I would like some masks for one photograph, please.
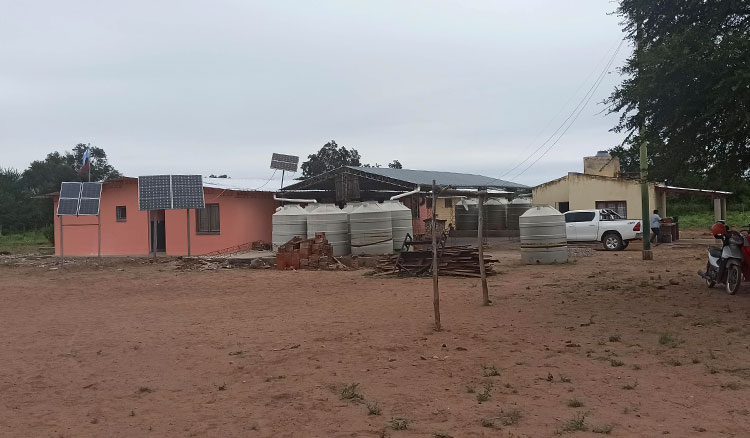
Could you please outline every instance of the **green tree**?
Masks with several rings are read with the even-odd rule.
[[[399,160],[393,160],[392,162],[388,164],[389,169],[390,168],[397,169],[402,169],[403,167]]]
[[[23,189],[21,181],[21,173],[14,169],[10,168],[0,168],[0,207],[0,232],[6,232],[17,231],[21,221],[25,207]]]
[[[750,3],[746,0],[621,0],[617,12],[622,18],[627,38],[640,45],[620,71],[627,77],[609,96],[610,111],[620,114],[619,122],[612,130],[627,134],[623,145],[611,151],[623,159],[625,171],[635,171],[638,160],[637,150],[642,140],[637,133],[642,120],[646,126],[644,140],[648,141],[651,180],[667,180],[671,183],[719,188],[734,188],[744,185],[750,169]]]
[[[361,165],[359,152],[355,148],[349,149],[345,147],[339,147],[333,139],[327,143],[315,154],[308,155],[308,160],[302,163],[301,167],[303,178],[309,178],[343,166],[359,166]]]

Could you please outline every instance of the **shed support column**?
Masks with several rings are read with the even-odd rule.
[[[715,198],[714,201],[714,207],[715,221],[719,221],[722,220],[721,198]]]
[[[722,220],[727,220],[726,202],[726,198],[721,198],[721,210]]]
[[[662,217],[666,217],[667,215],[667,196],[666,192],[661,192],[661,195],[659,199],[659,208],[660,216]]]

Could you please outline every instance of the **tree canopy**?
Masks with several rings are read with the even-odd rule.
[[[641,140],[637,132],[642,120],[645,124],[644,139],[648,142],[650,179],[707,188],[735,188],[745,183],[750,170],[750,2],[733,0],[621,0],[617,12],[622,18],[627,38],[640,48],[633,53],[621,71],[627,77],[609,97],[610,112],[620,113],[619,123],[612,130],[627,134],[624,143],[611,152],[621,157],[624,171],[638,171],[638,150]]]
[[[47,199],[35,198],[40,195],[59,191],[61,181],[88,181],[88,173],[78,174],[81,168],[84,151],[90,146],[91,181],[102,181],[119,177],[120,173],[108,162],[106,152],[101,148],[79,143],[70,151],[49,153],[45,159],[32,161],[28,168],[21,172],[14,169],[0,169],[0,206],[0,223],[4,232],[38,228],[51,224],[53,219],[52,203]]]
[[[353,148],[340,147],[333,139],[322,147],[319,151],[314,154],[308,155],[308,160],[302,163],[301,167],[303,178],[309,178],[343,166],[382,167],[376,163],[373,165],[361,163],[361,157],[358,151]],[[400,169],[402,166],[398,160],[388,163],[388,167]]]

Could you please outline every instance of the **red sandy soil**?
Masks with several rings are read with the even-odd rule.
[[[432,280],[369,277],[364,270],[333,272],[285,272],[241,268],[179,272],[173,261],[151,264],[130,261],[80,264],[60,270],[30,266],[0,265],[0,437],[407,437],[411,436],[498,437],[598,436],[610,429],[613,437],[746,437],[750,436],[750,323],[750,285],[745,285],[737,296],[728,296],[720,289],[709,290],[695,273],[705,262],[705,245],[656,247],[654,262],[642,262],[636,243],[620,254],[597,251],[568,265],[523,267],[513,246],[493,249],[501,261],[489,283],[494,306],[481,307],[481,290],[476,279],[440,278],[443,332],[432,331]],[[342,385],[356,383],[365,403],[340,398]],[[391,418],[410,419],[407,430],[393,430]],[[379,404],[382,415],[368,415],[367,402]],[[578,414],[585,432],[568,430]],[[477,395],[487,391],[490,399],[479,404]],[[582,407],[567,406],[575,398]]]

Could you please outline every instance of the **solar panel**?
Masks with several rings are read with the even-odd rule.
[[[59,198],[58,204],[57,215],[60,216],[77,215],[78,211],[79,199],[77,198]]]
[[[150,176],[138,176],[139,203],[139,210],[147,210],[172,209],[172,200],[171,179],[170,175],[152,175]]]
[[[295,156],[273,153],[271,163],[271,169],[276,169],[286,171],[296,172],[299,160],[299,156]]]
[[[99,213],[100,200],[95,198],[81,198],[78,211],[78,215],[98,215]]]
[[[93,198],[100,199],[102,187],[102,183],[98,182],[82,182],[81,198]]]
[[[172,175],[172,209],[178,209],[205,208],[203,187],[201,175]]]
[[[77,199],[81,196],[81,191],[82,183],[78,182],[61,182],[60,198],[73,198]]]

